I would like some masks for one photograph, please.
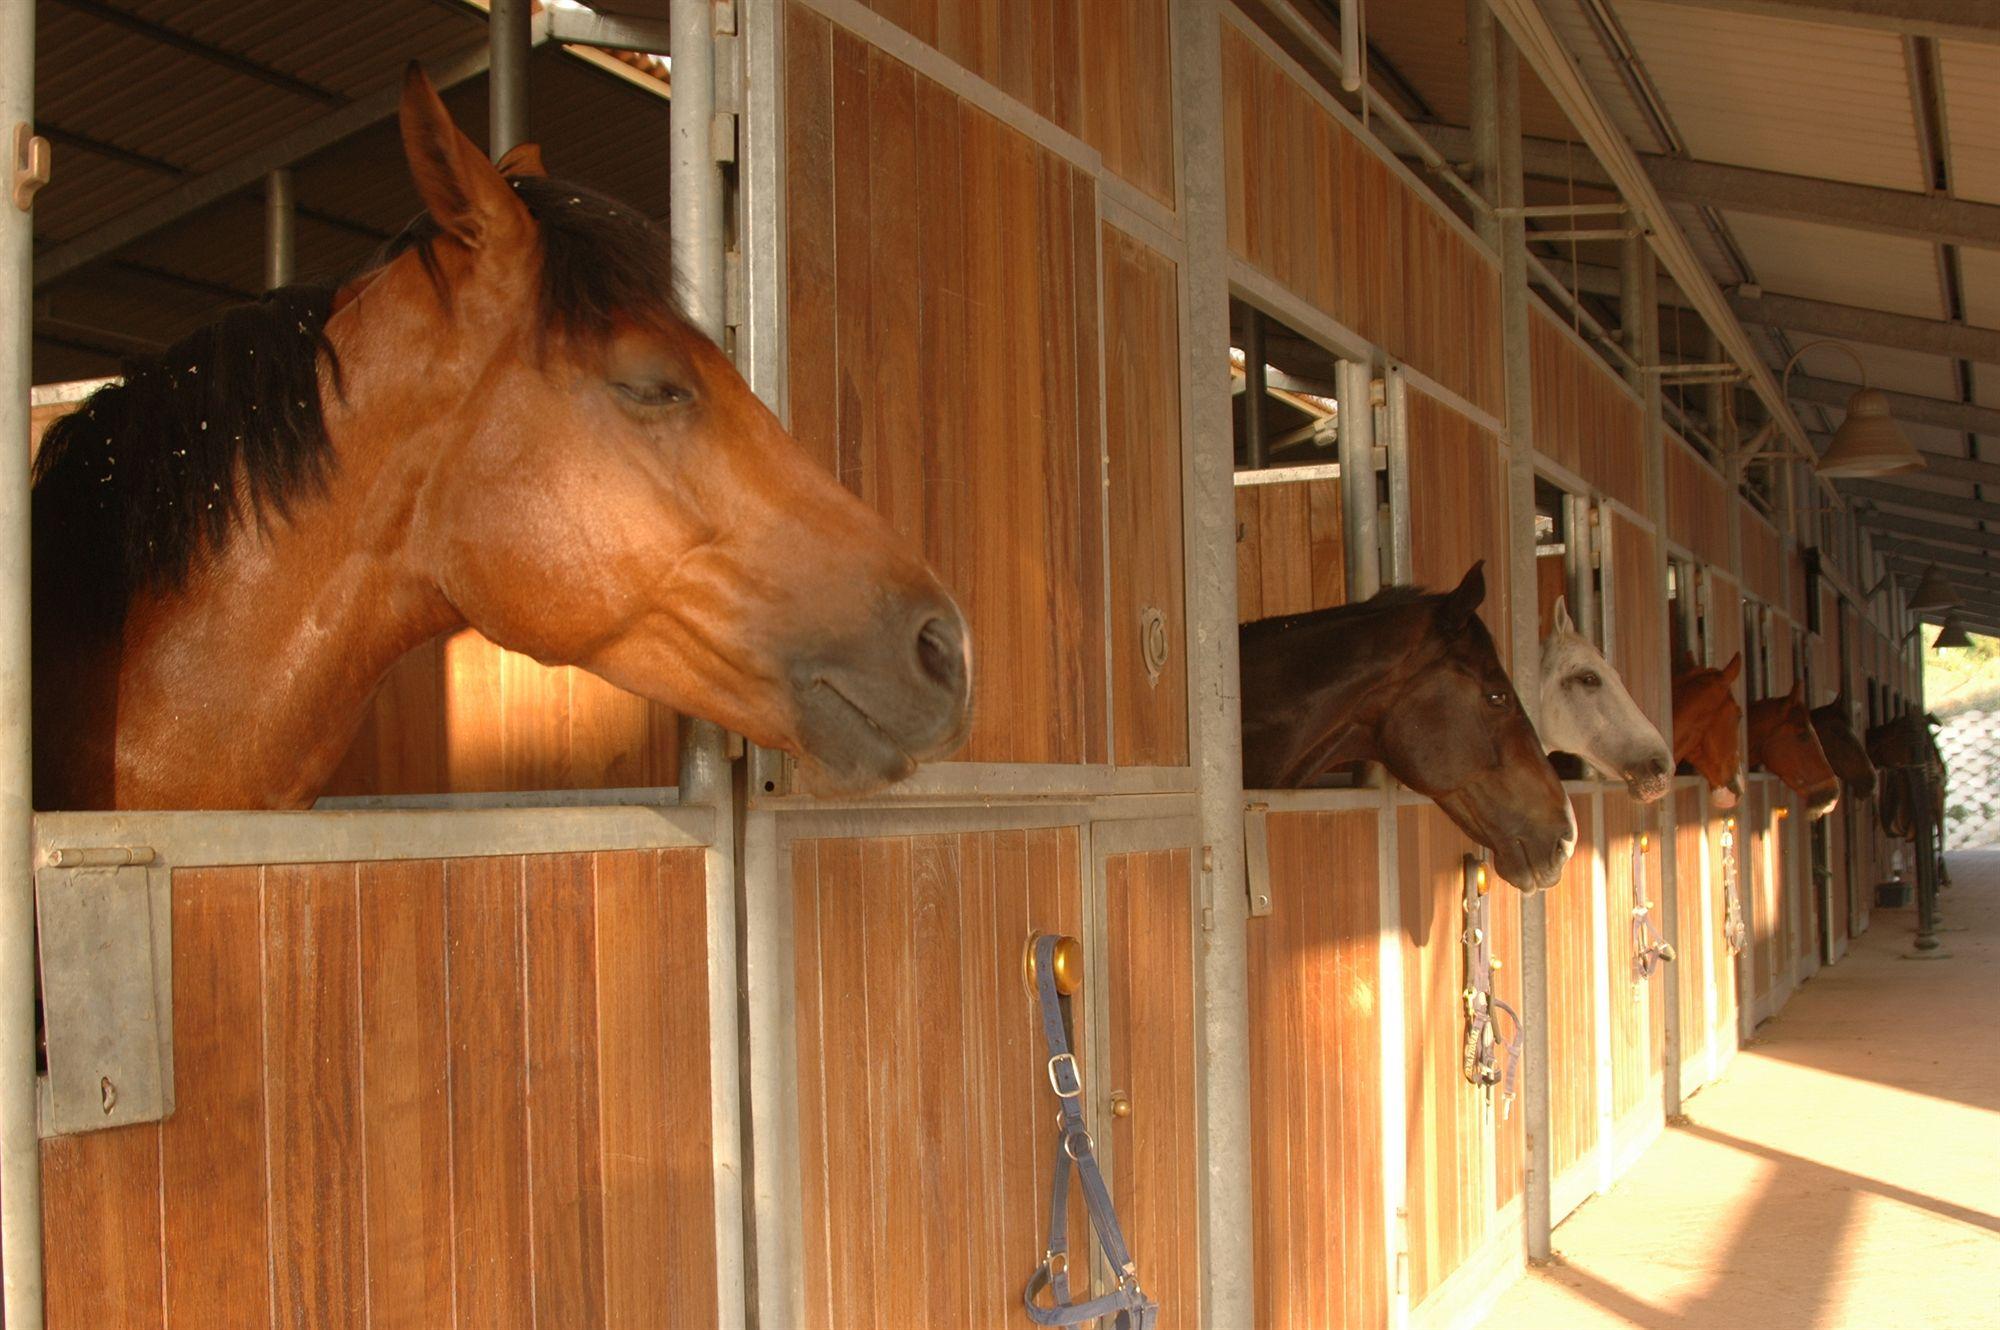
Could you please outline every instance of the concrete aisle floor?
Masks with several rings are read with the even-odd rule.
[[[1808,982],[1740,1055],[1721,1081],[1688,1102],[1689,1125],[1670,1128],[1614,1190],[1583,1205],[1553,1236],[1558,1259],[1504,1293],[1481,1325],[1529,1330],[1611,1327],[1800,1330],[1826,1328],[2000,1327],[2000,902],[2000,852],[1952,854],[1953,887],[1942,894],[1946,960],[1905,961],[1915,914],[1881,909],[1845,959]]]

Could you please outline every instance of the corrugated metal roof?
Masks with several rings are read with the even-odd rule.
[[[1466,23],[1463,3],[1434,5],[1392,3],[1369,5],[1365,11],[1368,42],[1422,98],[1435,118],[1451,124],[1468,124],[1470,117],[1469,87],[1466,75]],[[1520,77],[1522,131],[1529,136],[1573,141],[1578,137],[1551,95],[1524,64]]]
[[[1641,152],[1664,152],[1670,146],[1659,139],[1648,116],[1631,93],[1616,64],[1578,0],[1546,0],[1542,8],[1594,90],[1629,143]]]
[[[1958,197],[2000,203],[2000,47],[1947,40],[1940,43],[1939,61],[1944,89],[1953,188]]]
[[[1960,251],[1961,284],[1967,322],[1983,327],[2000,329],[2000,251],[1965,248]]]
[[[1616,10],[1694,157],[1704,160],[1900,189],[1922,189],[1925,183],[1902,43],[1894,34],[1634,0],[1616,0]]]
[[[1874,387],[1946,399],[1956,399],[1957,389],[1952,362],[1939,356],[1857,342],[1848,342],[1867,369],[1867,380]],[[1855,360],[1836,348],[1822,347],[1806,352],[1797,372],[1825,379],[1852,382],[1855,377]],[[1791,340],[1794,349],[1819,339],[1793,334]]]
[[[1929,318],[1945,317],[1946,307],[1936,245],[1922,241],[1857,231],[1846,227],[1725,212],[1731,234],[1765,289],[1790,295]]]

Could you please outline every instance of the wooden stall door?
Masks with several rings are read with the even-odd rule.
[[[166,1122],[49,1140],[42,1145],[50,1327],[371,1326],[710,1326],[716,1315],[703,851],[668,851],[175,871],[173,890],[176,1111]]]
[[[1733,861],[1737,905],[1742,923],[1747,928],[1751,918],[1747,802],[1732,815],[1711,815],[1708,824],[1709,847],[1713,869],[1709,891],[1715,928],[1710,933],[1715,1006],[1710,1015],[1710,1031],[1717,1050],[1725,1058],[1737,1048],[1739,1040],[1739,1003],[1747,999],[1738,982],[1738,953],[1731,948],[1726,937],[1730,862],[1725,857],[1724,829],[1733,828]],[[1703,802],[1710,798],[1706,781],[1696,787]]]
[[[1708,1044],[1712,1034],[1707,989],[1712,971],[1712,956],[1717,940],[1705,926],[1703,850],[1706,829],[1703,788],[1678,785],[1671,796],[1675,802],[1675,866],[1677,901],[1676,965],[1679,973],[1679,1027],[1681,1034],[1681,1091],[1685,1097],[1706,1079]]]
[[[1268,816],[1271,913],[1250,921],[1248,944],[1256,1324],[1265,1327],[1378,1327],[1387,1323],[1382,1138],[1382,1092],[1378,811],[1274,812]]]
[[[1046,829],[797,841],[792,847],[797,1055],[807,1323],[831,1330],[882,1324],[1012,1327],[1021,1321],[1020,1291],[1043,1254],[1054,1117],[1037,1010],[1021,975],[1022,950],[1031,932],[1083,934],[1081,839],[1073,826]],[[1088,1230],[1079,1197],[1073,1196],[1069,1232],[1078,1251]],[[1087,975],[1083,1016],[1104,988]]]
[[[1597,1018],[1594,921],[1596,913],[1595,850],[1598,837],[1593,799],[1572,798],[1578,829],[1577,846],[1559,882],[1546,893],[1547,976],[1549,1035],[1551,1176],[1559,1181],[1572,1168],[1592,1159],[1599,1143],[1596,1095]]]
[[[1472,845],[1441,810],[1427,803],[1398,809],[1398,852],[1402,908],[1406,1075],[1409,1289],[1412,1306],[1421,1301],[1478,1250],[1493,1228],[1498,1210],[1520,1191],[1523,1113],[1502,1117],[1501,1095],[1489,1097],[1464,1079],[1461,1061],[1463,1035],[1462,864]],[[1495,878],[1490,919],[1500,971],[1497,991],[1519,1011],[1518,893]]]
[[[1657,967],[1650,977],[1640,977],[1633,911],[1646,901],[1653,905],[1655,926],[1659,926],[1664,847],[1652,830],[1654,815],[1621,790],[1605,790],[1603,800],[1607,892],[1606,909],[1606,967],[1610,980],[1613,1121],[1624,1125],[1632,1115],[1660,1107],[1658,1089],[1664,1042],[1664,973]]]
[[[1410,538],[1415,582],[1441,592],[1455,587],[1475,561],[1484,560],[1486,599],[1480,610],[1504,665],[1511,661],[1509,554],[1503,469],[1497,436],[1441,401],[1413,388],[1408,395],[1411,514]]]
[[[1108,1090],[1125,1096],[1130,1113],[1110,1118],[1114,1198],[1144,1289],[1160,1304],[1160,1327],[1197,1327],[1200,1323],[1196,1188],[1195,1010],[1191,850],[1179,847],[1106,856],[1102,868],[1109,967],[1102,989],[1108,1002]],[[1072,1243],[1089,1241],[1083,1230],[1073,1230]]]

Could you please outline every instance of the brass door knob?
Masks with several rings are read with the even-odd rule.
[[[1111,1099],[1111,1112],[1115,1118],[1128,1118],[1132,1112],[1132,1104],[1128,1095],[1124,1091],[1113,1092]]]

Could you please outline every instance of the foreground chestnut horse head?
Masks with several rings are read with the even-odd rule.
[[[1752,703],[1748,714],[1749,760],[1763,767],[1807,801],[1811,816],[1818,820],[1839,804],[1840,780],[1819,742],[1805,698],[1803,677],[1798,679],[1787,694],[1760,699]]]
[[[1361,761],[1381,762],[1403,783],[1437,802],[1466,834],[1492,851],[1499,875],[1526,892],[1553,886],[1575,845],[1576,827],[1569,800],[1475,610],[1484,598],[1483,564],[1475,564],[1455,590],[1442,596],[1393,587],[1362,603],[1245,624],[1240,631],[1244,780],[1248,788],[1292,788],[1306,785],[1334,766]]]
[[[1543,639],[1540,659],[1541,703],[1538,713],[1539,731],[1549,751],[1572,753],[1602,775],[1625,781],[1631,796],[1643,802],[1657,801],[1670,789],[1674,764],[1664,739],[1637,706],[1620,678],[1597,649],[1576,629],[1562,597],[1557,599],[1550,633]]]
[[[1711,785],[1711,801],[1716,808],[1734,809],[1742,794],[1740,775],[1742,710],[1733,693],[1733,686],[1741,671],[1742,659],[1740,651],[1723,668],[1701,667],[1685,654],[1678,663],[1672,685],[1673,756],[1676,762],[1689,764]]]
[[[543,176],[535,149],[516,149],[497,170],[453,124],[430,84],[413,65],[401,96],[402,142],[425,211],[372,268],[336,292],[289,288],[224,317],[157,360],[142,362],[52,429],[38,457],[34,501],[36,794],[41,807],[283,807],[309,804],[343,754],[381,677],[411,647],[465,625],[544,663],[575,664],[633,691],[799,755],[808,788],[852,792],[886,783],[960,744],[969,722],[969,641],[960,611],[911,548],[805,455],[714,346],[678,312],[665,234],[626,206]]]
[[[1811,711],[1813,727],[1828,760],[1842,780],[1846,792],[1851,799],[1862,800],[1873,796],[1877,781],[1877,772],[1864,744],[1853,725],[1852,708],[1844,691],[1832,701]]]

